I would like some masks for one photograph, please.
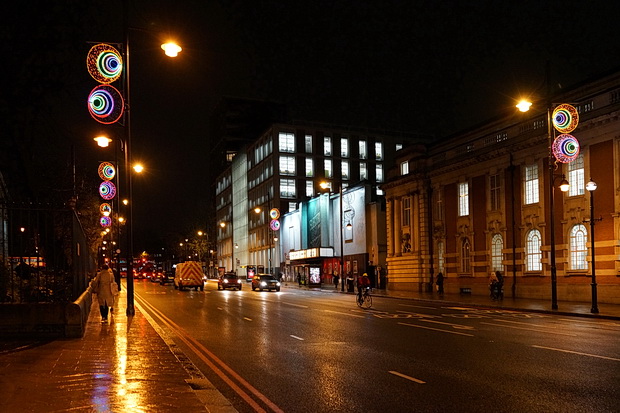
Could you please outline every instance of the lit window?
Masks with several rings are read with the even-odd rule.
[[[362,159],[367,159],[367,148],[366,141],[364,140],[360,140],[359,143],[359,158]]]
[[[438,269],[438,271],[444,274],[445,276],[445,256],[444,258],[445,252],[445,247],[443,241],[439,241],[437,244]]]
[[[539,202],[539,189],[538,166],[536,165],[530,165],[525,167],[525,180],[524,184],[525,198],[525,204],[531,204]]]
[[[375,152],[376,160],[382,160],[383,158],[383,146],[381,142],[376,142],[375,145]]]
[[[313,181],[306,181],[306,196],[309,197],[313,197],[314,195],[314,185]]]
[[[341,156],[344,157],[348,157],[349,155],[348,138],[341,138]]]
[[[411,198],[409,197],[404,197],[402,200],[402,226],[406,227],[410,226],[411,208]]]
[[[383,168],[382,164],[377,164],[376,167],[376,182],[383,182],[384,177],[383,176]]]
[[[293,179],[280,179],[280,197],[285,198],[295,198],[296,196],[295,180]]]
[[[434,202],[434,215],[433,219],[437,221],[443,220],[443,215],[444,210],[443,205],[443,195],[442,188],[440,187],[433,192]]]
[[[466,274],[471,274],[471,246],[468,238],[464,238],[462,241],[461,246],[460,267],[461,273]]]
[[[398,151],[402,149],[403,148],[403,144],[397,143],[395,146],[396,151]]]
[[[527,234],[526,245],[526,271],[542,271],[542,263],[541,240],[541,233],[537,230],[532,230]]]
[[[289,202],[289,212],[291,212],[297,210],[297,203],[295,202]],[[289,239],[293,239],[295,238],[291,238]]]
[[[305,149],[306,153],[311,153],[313,152],[312,147],[312,135],[305,135]]]
[[[497,174],[490,176],[489,181],[490,209],[494,211],[500,209],[500,176]]]
[[[349,162],[347,161],[342,161],[341,167],[342,179],[344,180],[348,180],[349,178]]]
[[[325,138],[324,136],[324,155],[327,156],[331,156],[332,152],[332,147],[331,138],[326,136]]]
[[[469,187],[467,182],[458,184],[459,196],[458,204],[459,216],[465,216],[469,215],[469,196],[468,191]]]
[[[368,179],[367,170],[367,166],[365,162],[361,162],[363,163],[360,163],[360,180],[363,180]]]
[[[572,227],[570,234],[570,268],[573,270],[587,270],[588,266],[587,259],[587,233],[586,228],[583,224],[579,224]]]
[[[314,163],[312,158],[306,158],[305,163],[305,169],[306,177],[313,177],[314,175]]]
[[[324,176],[327,178],[331,178],[333,169],[332,168],[332,160],[327,159],[325,160],[324,161]]]
[[[504,271],[503,264],[503,252],[502,254],[503,246],[503,239],[500,234],[496,234],[492,237],[491,246],[491,265],[493,271]]]
[[[400,166],[401,175],[407,175],[409,172],[409,162],[407,161],[403,162],[402,162]]]
[[[280,174],[289,175],[295,175],[295,157],[291,156],[280,156],[279,165],[280,170]]]
[[[584,166],[584,159],[581,153],[575,160],[567,164],[568,172],[568,180],[570,184],[568,192],[570,196],[584,195],[585,191]]]
[[[281,152],[285,152],[294,153],[295,151],[295,142],[294,135],[295,134],[291,133],[280,132],[279,135],[279,151]]]

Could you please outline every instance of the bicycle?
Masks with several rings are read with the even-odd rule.
[[[356,302],[358,306],[358,307],[368,309],[372,307],[372,297],[370,293],[370,288],[365,288],[361,295],[358,293],[356,296]]]

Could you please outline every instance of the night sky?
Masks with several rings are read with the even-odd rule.
[[[620,3],[613,1],[446,1],[442,0],[320,1],[156,1],[131,1],[130,26],[143,29],[131,32],[131,100],[133,155],[144,162],[148,172],[134,181],[134,232],[137,250],[154,247],[163,238],[171,239],[193,233],[207,222],[206,205],[213,197],[205,177],[210,158],[209,114],[224,95],[285,103],[293,119],[430,134],[440,137],[474,125],[512,109],[516,98],[525,93],[545,94],[545,66],[549,64],[552,89],[565,88],[620,67],[620,53],[617,32]],[[19,6],[2,6],[1,108],[4,129],[18,126],[33,149],[34,163],[53,165],[52,159],[67,160],[71,144],[76,149],[78,169],[91,170],[104,157],[91,140],[96,133],[122,134],[120,127],[99,125],[87,112],[85,101],[95,83],[86,72],[85,61],[90,42],[122,42],[122,2],[112,1],[105,3],[61,0],[21,2]],[[185,49],[172,61],[161,54],[159,34],[171,34]],[[31,116],[25,128],[19,117],[27,107]]]

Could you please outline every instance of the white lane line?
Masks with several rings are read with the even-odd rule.
[[[290,337],[291,337],[298,340],[303,341],[304,341],[304,339],[300,337],[294,335],[290,335]]]
[[[420,384],[426,384],[426,382],[422,380],[414,378],[398,372],[394,371],[389,371],[389,373],[406,379],[414,382]]]
[[[445,330],[439,329],[423,326],[415,325],[416,324],[405,323],[399,322],[398,324],[402,325],[407,326],[425,329],[441,332],[472,337],[474,337],[474,335],[472,334],[468,334],[464,333]]]
[[[244,320],[249,321],[254,321],[252,319],[247,317],[243,317]]]
[[[309,307],[305,305],[301,305],[292,303],[284,302],[283,300],[282,304],[289,305],[289,306],[293,306],[301,308],[309,308]]]
[[[447,325],[457,329],[472,330],[476,329],[475,328],[471,326],[469,326],[458,324],[443,322],[427,319],[421,318],[420,321],[439,324],[443,325]]]
[[[482,324],[501,327],[508,328],[523,330],[531,331],[548,334],[552,334],[568,336],[574,337],[578,335],[575,334],[565,333],[538,329],[521,327],[506,325],[492,323],[482,322],[479,324]]]
[[[365,316],[354,314],[343,312],[334,311],[330,310],[322,310],[325,312],[338,314],[345,315],[353,317],[362,318],[366,318],[366,316]]]
[[[401,306],[415,308],[427,309],[431,309],[435,310],[438,309],[437,307],[421,306],[405,304],[398,304]]]
[[[579,355],[597,358],[614,361],[619,361],[620,363],[620,359],[611,357],[597,355],[579,352],[561,349],[549,347],[534,345],[531,347],[542,349],[546,349],[548,350],[561,352]]]

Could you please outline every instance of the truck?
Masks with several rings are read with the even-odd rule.
[[[185,287],[190,288],[194,287],[197,291],[199,288],[202,292],[204,289],[204,276],[201,263],[196,261],[188,261],[177,264],[175,271],[174,284],[174,289],[184,290]]]

